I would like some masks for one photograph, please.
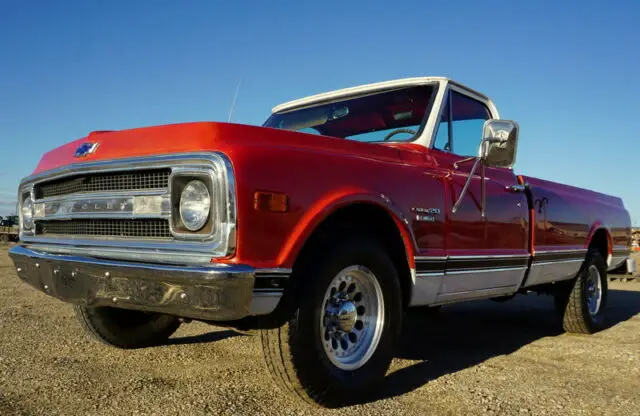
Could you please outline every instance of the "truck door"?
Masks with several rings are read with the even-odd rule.
[[[433,155],[437,165],[449,171],[445,185],[446,204],[446,230],[445,247],[447,258],[444,277],[437,298],[438,302],[463,299],[496,296],[512,293],[518,288],[524,277],[529,260],[528,239],[528,211],[526,194],[518,192],[510,192],[508,187],[518,184],[512,169],[485,168],[479,167],[472,178],[466,193],[454,213],[453,208],[460,196],[471,170],[481,140],[484,121],[491,118],[490,111],[483,103],[454,90],[450,90],[435,140]],[[484,199],[482,187],[484,181]]]

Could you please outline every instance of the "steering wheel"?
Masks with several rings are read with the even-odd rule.
[[[385,136],[383,140],[386,141],[390,139],[393,136],[400,133],[408,133],[414,135],[416,134],[416,132],[412,130],[404,128],[399,128],[389,133]]]

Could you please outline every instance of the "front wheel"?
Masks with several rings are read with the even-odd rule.
[[[77,319],[88,335],[104,344],[119,348],[127,349],[147,347],[158,345],[166,341],[180,326],[180,320],[176,317],[162,314],[145,312],[111,307],[89,307],[81,305],[74,305]]]
[[[347,242],[324,254],[315,258],[313,267],[306,268],[297,278],[303,279],[296,310],[290,320],[280,327],[261,329],[261,339],[267,368],[278,385],[284,390],[310,403],[333,407],[357,401],[359,396],[372,390],[378,382],[382,381],[389,367],[402,323],[401,291],[396,270],[384,249],[375,240],[359,238]]]
[[[555,295],[556,308],[562,320],[563,327],[567,332],[589,334],[596,332],[604,328],[605,323],[604,314],[607,301],[608,287],[608,281],[606,271],[606,264],[601,254],[597,251],[591,250],[588,255],[576,278],[564,285]]]

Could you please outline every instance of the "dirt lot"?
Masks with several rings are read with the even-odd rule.
[[[295,414],[373,414],[484,414],[640,415],[640,282],[612,283],[610,293],[610,328],[593,336],[563,335],[554,318],[551,297],[521,296],[507,303],[477,302],[443,308],[438,319],[426,319],[415,314],[409,317],[401,349],[387,377],[384,390],[376,400],[349,409],[315,410],[284,397],[274,386],[264,368],[258,339],[202,324],[183,325],[166,346],[132,351],[121,351],[103,346],[85,337],[76,323],[70,307],[19,282],[8,259],[6,246],[0,246],[0,415],[101,415],[244,414],[248,415]]]

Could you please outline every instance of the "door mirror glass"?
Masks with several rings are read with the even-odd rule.
[[[516,156],[519,126],[515,121],[507,120],[489,119],[484,124],[482,141],[480,145],[479,154],[482,161],[486,166],[495,167],[512,168],[515,162]]]

